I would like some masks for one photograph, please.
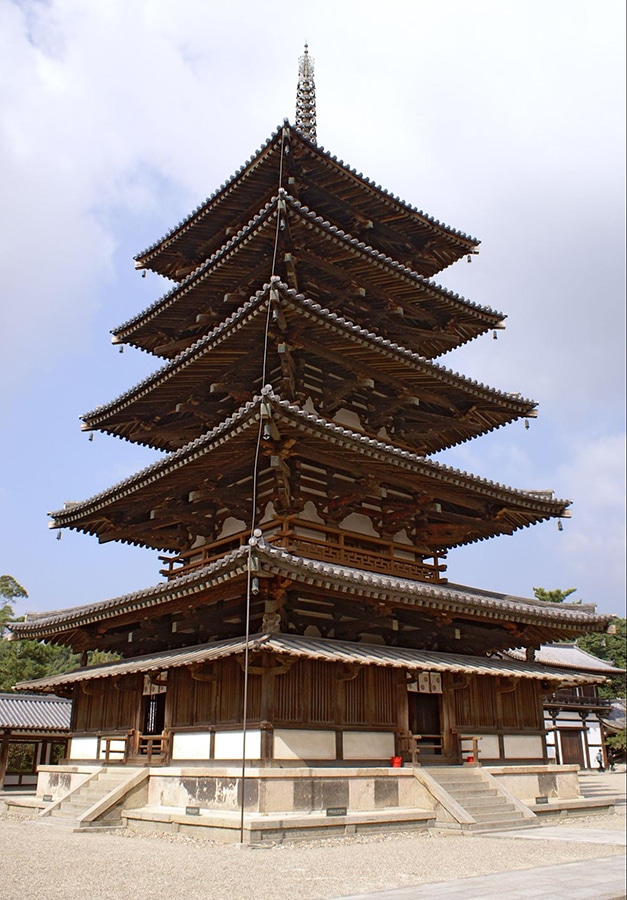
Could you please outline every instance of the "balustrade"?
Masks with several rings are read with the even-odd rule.
[[[442,574],[447,568],[436,556],[430,563],[410,544],[404,544],[294,518],[288,518],[260,526],[267,542],[310,559],[314,559],[416,580],[437,583],[447,583]],[[246,544],[249,537],[249,531],[243,531],[206,545],[180,554],[175,557],[159,557],[167,565],[160,573],[170,579],[194,570]]]

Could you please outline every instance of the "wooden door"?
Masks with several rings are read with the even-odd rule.
[[[583,768],[585,767],[583,750],[582,731],[578,729],[560,729],[561,761],[562,764],[576,764]]]
[[[408,692],[409,730],[411,734],[422,736],[419,745],[421,756],[442,755],[441,717],[440,707],[441,703],[441,695],[417,692]]]

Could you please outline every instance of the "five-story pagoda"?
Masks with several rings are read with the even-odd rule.
[[[154,374],[110,403],[83,416],[83,426],[168,452],[162,460],[98,495],[55,513],[50,525],[162,550],[164,581],[146,590],[92,605],[36,615],[12,626],[13,636],[54,640],[83,653],[93,649],[116,651],[123,659],[30,684],[74,696],[72,761],[215,765],[246,758],[265,765],[387,764],[415,742],[425,763],[461,763],[465,738],[481,736],[484,761],[547,763],[540,696],[577,677],[533,664],[533,647],[607,626],[591,607],[549,604],[447,583],[444,560],[450,549],[568,514],[568,504],[548,492],[517,490],[433,462],[430,455],[523,417],[535,416],[535,403],[465,378],[433,360],[503,325],[503,315],[434,284],[431,276],[477,250],[478,241],[409,206],[317,146],[312,62],[306,50],[300,62],[296,124],[286,121],[235,175],[171,232],[136,258],[136,263],[176,282],[156,303],[113,331],[113,342],[143,349],[163,362]],[[500,657],[499,650],[527,647],[526,663]]]

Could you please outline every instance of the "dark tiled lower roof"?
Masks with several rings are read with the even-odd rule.
[[[69,732],[72,704],[70,700],[47,695],[38,696],[30,694],[26,695],[0,693],[0,730],[5,729],[18,732]]]

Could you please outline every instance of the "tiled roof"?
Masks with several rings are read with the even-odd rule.
[[[541,664],[550,666],[611,675],[624,672],[610,663],[595,656],[580,648],[574,643],[543,644],[535,654],[535,661]],[[525,658],[525,651],[518,649],[503,651],[506,656],[520,660]]]
[[[264,634],[251,636],[249,647],[251,653],[262,651],[293,658],[315,659],[324,662],[341,662],[351,665],[358,665],[390,667],[412,671],[427,671],[510,677],[547,681],[560,684],[580,684],[598,680],[590,676],[569,673],[526,662],[452,654],[395,647],[279,634]],[[21,689],[51,690],[57,687],[101,678],[139,673],[159,672],[178,667],[198,665],[244,653],[246,644],[243,637],[143,656],[133,659],[77,670],[69,674],[59,675],[20,684]]]
[[[218,426],[185,446],[110,488],[84,501],[75,503],[64,509],[50,513],[54,521],[49,527],[65,527],[77,522],[86,515],[104,507],[114,500],[127,496],[207,453],[214,446],[228,440],[230,434],[238,432],[260,417],[262,404],[271,404],[273,411],[281,418],[297,422],[300,430],[309,430],[330,440],[333,444],[355,449],[378,460],[415,471],[423,476],[500,499],[527,504],[547,516],[563,515],[570,502],[553,498],[552,492],[528,491],[512,488],[427,459],[422,456],[340,426],[282,399],[268,386],[261,393]]]
[[[282,575],[300,583],[314,585],[346,595],[382,599],[432,610],[475,615],[480,618],[574,628],[578,632],[604,629],[612,617],[595,614],[594,608],[573,604],[557,604],[454,584],[434,584],[360,570],[351,567],[303,558],[255,537],[250,541],[256,571]],[[13,623],[9,626],[12,639],[46,637],[99,621],[165,604],[172,600],[193,595],[228,580],[243,576],[248,570],[250,547],[244,546],[190,573],[141,591],[93,604],[61,610],[27,614],[25,621]]]
[[[71,709],[72,701],[48,695],[37,696],[32,694],[26,695],[0,693],[0,730],[7,729],[18,732],[68,732],[70,727]]]
[[[359,342],[388,357],[393,357],[415,370],[422,371],[431,378],[444,385],[517,411],[519,415],[532,415],[536,406],[535,402],[519,395],[499,391],[475,380],[466,377],[374,333],[331,311],[277,280],[272,285],[267,284],[238,309],[205,336],[135,386],[108,404],[102,405],[81,417],[91,427],[96,427],[101,420],[115,410],[121,409],[165,382],[173,375],[183,370],[220,344],[229,334],[237,331],[263,307],[271,291],[276,290],[284,301],[303,316],[321,322],[324,327],[340,333],[353,342]]]
[[[202,203],[161,238],[144,250],[136,255],[135,259],[147,262],[160,249],[170,243],[175,237],[188,230],[210,213],[213,207],[232,191],[237,182],[253,167],[258,163],[260,159],[274,144],[278,144],[284,126],[288,126],[291,139],[298,140],[305,144],[311,152],[361,182],[370,190],[376,192],[388,203],[392,204],[401,211],[420,218],[434,230],[446,232],[452,237],[474,246],[479,244],[478,239],[470,236],[439,221],[393,194],[326,150],[320,145],[313,145],[289,125],[288,121],[284,119],[284,125],[278,127],[253,155],[225,182]]]
[[[280,200],[309,224],[313,224],[337,242],[366,257],[370,262],[388,269],[396,275],[414,283],[444,299],[453,307],[490,320],[490,328],[502,322],[505,315],[490,308],[473,302],[462,296],[435,283],[399,262],[354,237],[318,215],[281,189],[246,225],[179,284],[144,310],[111,331],[113,335],[120,336],[131,331],[142,323],[151,319],[170,306],[228,257],[241,245],[249,240],[252,234],[267,220],[276,216]]]

